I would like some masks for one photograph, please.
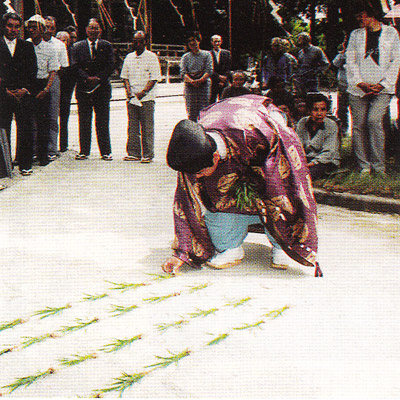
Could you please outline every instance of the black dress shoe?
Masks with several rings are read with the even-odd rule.
[[[43,160],[40,160],[39,162],[39,166],[46,166],[51,162],[47,159]]]

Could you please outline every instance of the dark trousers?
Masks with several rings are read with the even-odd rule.
[[[37,147],[37,157],[40,164],[48,164],[48,149],[49,139],[50,121],[49,117],[50,101],[50,95],[48,94],[42,99],[33,98],[33,118],[32,125],[35,124],[37,129],[37,135],[36,139]],[[19,150],[19,146],[17,144],[17,155]]]
[[[13,114],[15,117],[17,129],[16,158],[18,161],[20,170],[25,169],[30,169],[32,165],[33,149],[33,143],[32,106],[32,97],[29,95],[25,95],[19,102],[12,98],[13,97],[6,96],[1,100],[0,121],[0,127],[6,130],[11,156],[11,126]]]
[[[60,116],[59,131],[60,136],[59,141],[60,151],[65,151],[68,147],[68,124],[70,112],[71,101],[73,93],[76,83],[76,78],[70,74],[66,74],[61,77],[60,82],[60,88],[61,92],[60,101],[60,111],[59,118]]]
[[[80,154],[90,155],[91,143],[92,122],[93,110],[95,114],[95,123],[97,139],[98,144],[101,156],[110,154],[111,150],[109,126],[110,112],[110,101],[108,97],[107,98],[90,96],[79,96],[78,101],[79,138],[80,140]]]
[[[334,164],[330,163],[326,164],[319,163],[315,165],[310,167],[309,168],[310,174],[313,181],[322,178],[326,175],[332,172],[337,168]]]
[[[340,121],[340,125],[339,129],[340,137],[342,138],[346,132],[349,126],[349,116],[348,112],[349,104],[349,95],[346,89],[347,88],[343,88],[339,87],[337,101],[337,117],[338,117]]]
[[[212,80],[211,85],[210,105],[214,103],[221,98],[221,96],[222,92],[225,87],[226,86],[220,86],[218,80]]]

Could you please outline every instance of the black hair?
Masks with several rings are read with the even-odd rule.
[[[186,43],[190,40],[188,39],[194,38],[199,41],[203,40],[202,39],[200,32],[196,31],[190,31],[186,33],[185,38]]]
[[[76,34],[77,32],[77,28],[75,27],[76,26],[71,25],[67,26],[64,30],[69,33],[75,32]]]
[[[331,100],[326,96],[322,93],[317,92],[319,93],[308,93],[305,100],[306,104],[308,110],[312,110],[313,107],[315,103],[320,102],[325,102],[328,111],[330,110],[331,104]]]
[[[366,13],[369,17],[373,17],[378,20],[380,21],[383,19],[384,15],[381,4],[379,2],[372,0],[359,0],[353,5],[352,3],[352,9],[355,10],[355,15],[359,14],[362,12],[366,12]]]
[[[17,20],[22,26],[22,19],[17,13],[13,12],[6,12],[2,17],[2,21],[1,19],[3,29],[4,27],[10,19]]]

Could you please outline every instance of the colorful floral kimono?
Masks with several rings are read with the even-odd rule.
[[[286,126],[280,111],[264,97],[256,95],[246,95],[225,100],[212,105],[202,111],[198,122],[207,130],[217,132],[222,137],[227,149],[227,157],[219,161],[217,169],[211,176],[196,179],[194,175],[179,172],[174,204],[175,239],[173,247],[175,256],[192,265],[199,265],[213,256],[215,251],[204,222],[204,206],[211,212],[239,213],[259,216],[262,223],[290,257],[302,264],[310,266],[315,265],[318,242],[316,228],[317,222],[316,205],[312,189],[312,184],[302,146],[295,132]],[[252,198],[248,201],[242,201],[245,196]]]

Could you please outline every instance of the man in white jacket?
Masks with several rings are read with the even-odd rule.
[[[385,154],[384,150],[385,136],[383,124],[383,118],[387,110],[392,96],[395,92],[395,86],[400,65],[400,43],[399,36],[395,28],[384,25],[379,22],[377,13],[368,2],[358,4],[356,18],[360,25],[359,29],[352,30],[346,53],[346,65],[348,81],[348,91],[350,95],[350,104],[353,121],[352,144],[353,148],[361,174],[365,176],[373,172],[379,174],[385,174]]]

